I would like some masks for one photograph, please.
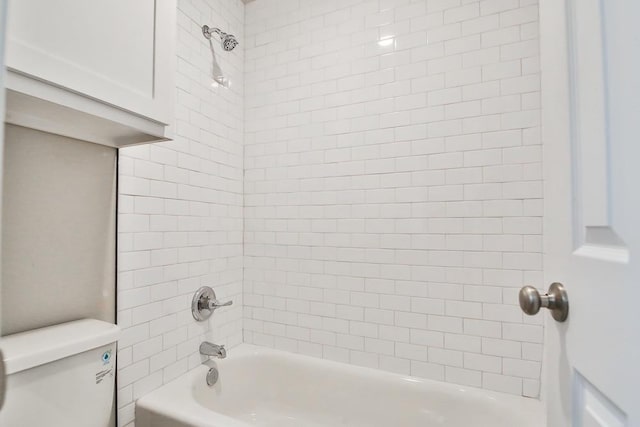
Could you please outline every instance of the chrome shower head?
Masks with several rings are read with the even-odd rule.
[[[230,51],[234,49],[238,44],[238,42],[235,37],[235,36],[228,34],[226,34],[220,38],[222,38],[222,45],[224,50],[226,51]]]
[[[211,28],[205,24],[202,28],[202,30],[204,37],[210,40],[214,32],[220,37],[222,46],[225,51],[230,51],[234,49],[238,44],[237,39],[232,35],[224,32],[217,28]]]

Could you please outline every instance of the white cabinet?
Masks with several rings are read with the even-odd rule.
[[[173,117],[175,20],[176,0],[9,0],[8,38],[6,63],[9,71],[7,76],[8,100],[6,120],[15,124],[117,147],[133,144],[167,139],[167,128]]]

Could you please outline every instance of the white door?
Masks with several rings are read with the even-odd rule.
[[[544,269],[547,282],[562,282],[569,294],[569,316],[565,323],[557,323],[546,313],[538,314],[546,317],[544,399],[547,405],[548,427],[597,427],[640,426],[640,238],[640,0],[540,0],[542,89],[545,193],[545,246]]]

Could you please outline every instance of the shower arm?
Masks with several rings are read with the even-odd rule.
[[[225,33],[218,28],[211,28],[207,25],[203,25],[202,28],[202,32],[205,38],[206,38],[210,40],[214,32],[215,33],[222,39],[225,35],[226,37],[227,33]]]

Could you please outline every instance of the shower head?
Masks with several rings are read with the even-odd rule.
[[[222,46],[225,51],[230,51],[234,49],[238,44],[237,39],[232,35],[224,32],[217,28],[211,28],[205,24],[202,28],[202,30],[204,37],[210,40],[214,32],[220,37]]]
[[[223,48],[225,51],[230,51],[234,49],[237,46],[238,42],[235,37],[235,36],[229,34],[225,34],[225,35],[220,38],[222,38],[222,42]]]

